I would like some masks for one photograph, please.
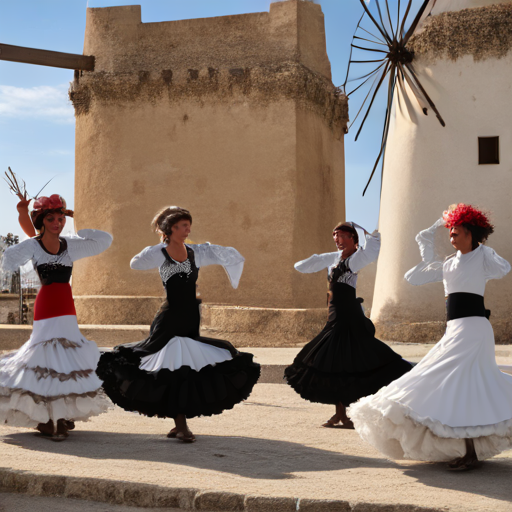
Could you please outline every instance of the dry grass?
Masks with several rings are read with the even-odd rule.
[[[215,103],[239,101],[249,101],[256,106],[263,106],[271,102],[286,100],[295,100],[300,107],[313,111],[322,116],[330,128],[340,137],[345,133],[348,119],[348,104],[347,97],[333,86],[332,82],[323,76],[310,70],[301,64],[291,62],[276,66],[265,66],[250,68],[218,69],[190,69],[185,72],[166,70],[160,72],[118,73],[86,73],[77,83],[73,83],[70,92],[70,98],[74,105],[76,116],[86,115],[94,104],[116,104],[130,106],[140,101],[153,103],[166,99],[171,103],[188,99],[193,99]]]
[[[423,31],[412,38],[408,46],[416,55],[429,60],[435,60],[441,58],[447,58],[454,61],[466,55],[472,55],[476,61],[492,58],[503,58],[512,48],[512,4],[498,4],[485,7],[466,9],[455,12],[446,12],[430,18],[426,23]]]

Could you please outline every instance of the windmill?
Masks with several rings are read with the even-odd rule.
[[[388,0],[382,0],[383,6],[378,0],[374,0],[377,12],[372,14],[365,0],[360,0],[364,12],[360,19],[353,37],[346,79],[343,86],[346,91],[348,82],[354,82],[354,88],[347,93],[347,97],[359,90],[369,89],[357,113],[351,122],[350,127],[354,125],[364,111],[364,113],[355,137],[357,140],[366,122],[380,90],[387,87],[387,104],[380,150],[363,193],[364,195],[373,177],[379,163],[384,153],[389,132],[393,104],[395,97],[400,103],[400,96],[412,95],[426,116],[431,108],[440,123],[444,128],[445,122],[414,69],[414,54],[407,46],[418,25],[425,19],[436,2],[431,0],[425,0],[416,15],[411,15],[413,0],[405,2],[397,1],[396,9],[392,9]],[[375,68],[361,76],[352,77],[353,68],[359,65],[370,65]]]
[[[512,94],[512,0],[432,0],[426,4],[406,47],[413,55],[412,66],[416,77],[447,123],[443,129],[431,106],[427,116],[408,82],[404,78],[405,94],[401,90],[400,73],[396,79],[392,116],[388,105],[388,125],[384,140],[385,148],[379,219],[379,228],[383,241],[378,263],[372,307],[372,319],[381,338],[414,342],[437,341],[445,330],[445,313],[442,284],[436,283],[414,288],[403,280],[404,273],[418,263],[420,257],[415,237],[418,232],[432,225],[448,205],[459,202],[467,202],[490,210],[497,230],[487,243],[507,260],[512,261],[512,204],[509,197],[512,186]],[[512,275],[498,281],[489,281],[486,292],[486,307],[492,310],[491,320],[497,342],[512,342],[512,330],[510,322]],[[439,229],[437,241],[449,245],[445,229]],[[384,10],[382,18],[389,26],[388,14]]]

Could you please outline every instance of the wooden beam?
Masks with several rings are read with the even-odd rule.
[[[0,43],[0,60],[23,63],[78,70],[94,71],[95,57],[44,50],[16,46]]]

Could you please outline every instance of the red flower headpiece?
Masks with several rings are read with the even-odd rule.
[[[49,197],[43,196],[35,200],[33,206],[33,210],[48,210],[65,209],[65,205],[62,198],[58,194],[54,194]]]
[[[463,224],[467,224],[489,229],[493,228],[486,214],[468,204],[460,203],[446,211],[443,212],[443,219],[445,223],[445,227],[449,228],[453,226],[458,226]]]
[[[59,194],[54,194],[48,197],[43,196],[35,200],[33,204],[33,208],[31,213],[31,217],[33,222],[41,215],[45,215],[45,212],[52,211],[57,211],[69,217],[73,217],[74,211],[66,209],[66,202]]]

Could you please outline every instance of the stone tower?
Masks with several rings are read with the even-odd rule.
[[[444,332],[444,306],[442,283],[416,287],[409,285],[403,278],[405,272],[421,261],[414,235],[432,224],[451,203],[463,202],[478,205],[492,211],[496,230],[487,243],[507,260],[512,261],[512,204],[510,197],[512,186],[512,15],[512,1],[472,0],[431,1],[431,15],[419,29],[409,44],[415,55],[414,66],[421,80],[446,122],[446,128],[441,127],[432,112],[425,118],[414,100],[399,103],[395,100],[396,117],[388,140],[383,177],[380,222],[383,243],[378,264],[372,315],[381,338],[407,341],[437,340]],[[486,293],[486,307],[492,310],[491,321],[498,341],[512,342],[512,275],[501,280],[489,282]],[[442,233],[447,255],[454,250],[449,246],[447,233]]]
[[[96,258],[77,262],[73,285],[79,319],[82,323],[149,324],[161,300],[162,288],[157,271],[130,271],[129,260],[146,246],[158,243],[158,236],[150,231],[150,222],[158,208],[176,204],[190,209],[194,219],[191,240],[236,247],[247,259],[239,290],[232,290],[220,266],[202,270],[198,289],[206,303],[286,310],[325,307],[325,281],[294,272],[293,263],[313,253],[331,250],[330,228],[344,217],[344,136],[348,114],[346,98],[333,86],[325,42],[324,20],[320,6],[308,1],[290,0],[271,4],[269,12],[213,18],[142,24],[140,6],[88,8],[84,54],[95,56],[96,68],[76,78],[70,93],[76,112],[76,182],[75,203],[77,226],[103,229],[114,234],[113,247]]]

